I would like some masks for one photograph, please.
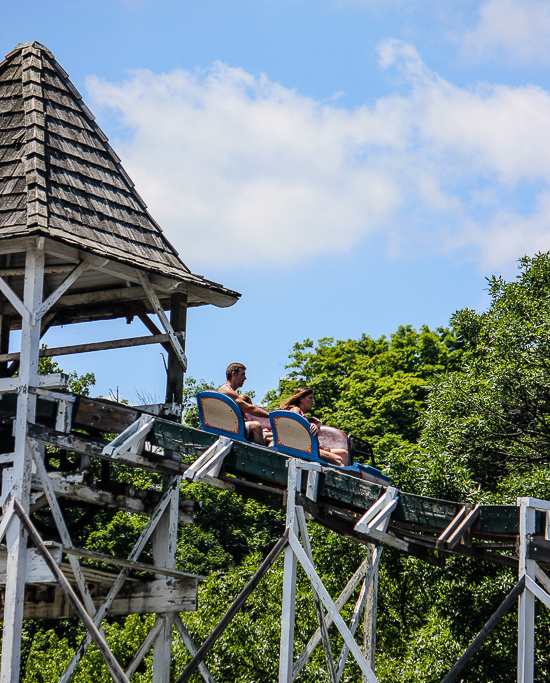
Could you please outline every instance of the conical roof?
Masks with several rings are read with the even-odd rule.
[[[217,305],[231,305],[239,295],[190,272],[151,215],[113,149],[77,90],[49,50],[38,42],[20,43],[0,65],[0,240],[38,234],[104,258],[203,288],[217,290]]]

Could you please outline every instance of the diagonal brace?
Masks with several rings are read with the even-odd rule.
[[[171,498],[173,491],[177,484],[179,477],[175,475],[159,501],[145,528],[127,559],[132,562],[138,558],[163,514]],[[98,610],[94,618],[94,625],[99,626],[107,614],[118,593],[122,587],[130,571],[130,567],[125,567],[119,574],[103,603]],[[67,683],[91,643],[90,636],[86,634],[65,670],[58,683]]]
[[[170,342],[175,354],[183,368],[184,372],[187,370],[187,359],[179,340],[164,310],[161,305],[157,295],[148,277],[140,271],[137,271],[142,285],[156,314],[160,318],[161,323],[169,337]]]
[[[353,655],[366,678],[369,683],[379,683],[375,675],[364,656],[323,584],[294,533],[290,530],[289,537],[289,544],[324,605],[327,610],[331,615],[335,625]]]
[[[30,537],[40,553],[68,599],[75,612],[84,623],[90,637],[95,643],[105,660],[114,678],[121,683],[129,683],[128,679],[122,670],[118,662],[112,653],[106,641],[81,603],[61,570],[57,565],[25,511],[20,502],[14,498],[14,510],[27,530]]]
[[[78,277],[91,266],[87,263],[83,261],[75,267],[63,282],[33,313],[32,320],[34,324],[41,319],[43,315],[47,312],[70,287],[78,278]]]

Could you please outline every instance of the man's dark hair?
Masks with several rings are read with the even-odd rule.
[[[243,364],[239,363],[232,363],[227,367],[226,372],[226,379],[229,380],[231,379],[233,373],[235,373],[242,369],[242,370],[246,370],[246,368]]]

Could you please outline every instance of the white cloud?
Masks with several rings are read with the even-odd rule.
[[[550,59],[550,2],[546,0],[486,0],[479,9],[479,21],[476,27],[464,35],[464,56],[475,59],[503,59],[516,64],[522,64],[536,62],[548,63]]]
[[[400,72],[400,89],[370,105],[348,110],[331,101],[321,103],[269,80],[219,63],[206,72],[175,71],[159,75],[146,71],[135,71],[125,83],[117,85],[91,78],[87,84],[95,105],[112,109],[132,131],[130,141],[116,145],[132,178],[170,239],[193,268],[211,264],[290,263],[320,254],[347,250],[373,231],[386,231],[394,253],[410,253],[411,248],[450,250],[473,248],[492,265],[550,245],[549,201],[545,199],[550,176],[550,94],[535,86],[515,87],[481,85],[470,90],[456,87],[425,67],[413,45],[390,39],[379,46],[379,66]],[[530,214],[520,206],[539,202]]]

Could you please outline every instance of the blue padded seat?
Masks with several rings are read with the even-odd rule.
[[[376,468],[355,463],[349,466],[344,467],[331,464],[321,459],[319,455],[319,444],[318,437],[310,432],[310,422],[298,413],[285,410],[278,410],[270,413],[270,422],[274,439],[273,448],[279,452],[306,460],[318,462],[325,466],[333,467],[370,481],[383,485],[389,485],[391,482],[390,478],[384,475]]]
[[[250,443],[246,437],[245,423],[243,415],[237,403],[230,397],[224,394],[214,390],[206,390],[197,393],[196,397],[199,411],[200,429],[207,432],[222,436],[226,436],[235,440]]]

